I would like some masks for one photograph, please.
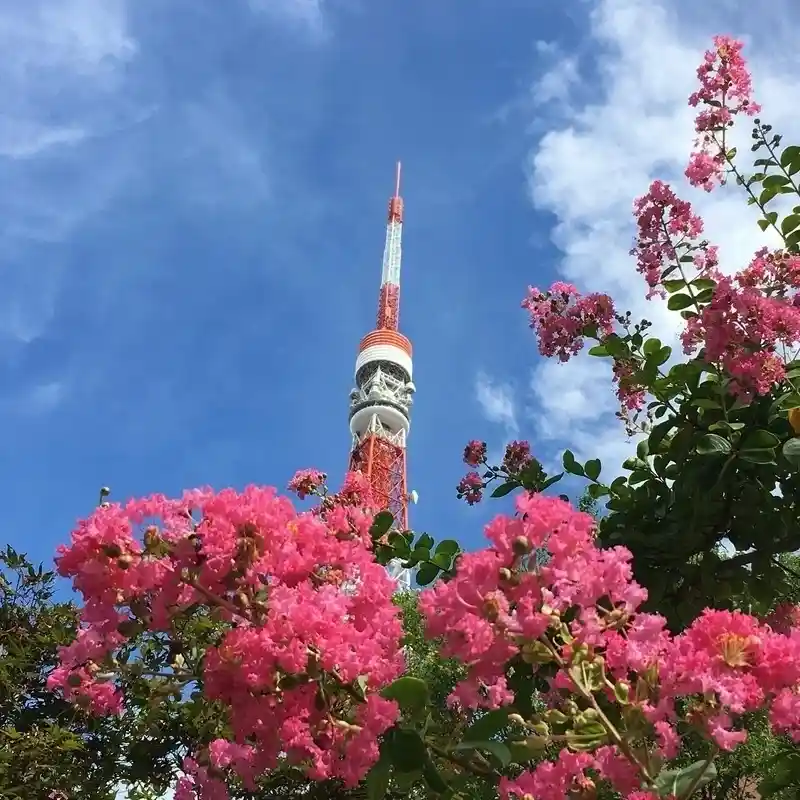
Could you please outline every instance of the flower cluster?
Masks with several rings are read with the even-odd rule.
[[[327,476],[321,471],[313,469],[304,469],[296,472],[288,484],[287,489],[294,493],[301,499],[305,499],[308,495],[315,494],[324,484]]]
[[[607,334],[613,331],[614,307],[611,298],[604,294],[590,294],[583,297],[571,283],[555,282],[546,293],[531,286],[521,306],[530,313],[530,327],[537,333],[540,353],[546,356],[557,355],[561,361],[567,361],[581,350],[588,329]]]
[[[197,664],[175,667],[175,685],[181,687],[202,676],[205,696],[227,705],[233,740],[213,742],[206,759],[189,760],[178,797],[224,797],[220,774],[230,768],[251,784],[257,774],[275,767],[279,753],[306,766],[312,778],[337,777],[354,786],[378,758],[377,738],[396,721],[397,707],[376,692],[403,672],[402,627],[392,597],[395,586],[369,549],[372,513],[346,503],[364,498],[363,477],[351,474],[338,498],[324,513],[297,513],[288,499],[267,488],[249,487],[242,492],[195,490],[176,500],[160,496],[101,506],[73,532],[71,546],[60,548],[57,564],[60,575],[70,578],[86,600],[77,641],[60,652],[61,665],[50,676],[49,685],[99,714],[118,711],[122,701],[113,654],[138,630],[159,632],[169,639],[173,620],[202,604],[213,609],[227,625],[218,643],[208,648]],[[304,492],[320,474],[310,470],[295,483]]]
[[[665,276],[665,272],[678,263],[680,252],[688,248],[690,242],[703,232],[703,220],[693,212],[691,204],[678,198],[672,189],[661,181],[657,180],[652,182],[647,193],[634,202],[634,212],[637,228],[637,238],[631,254],[636,257],[638,272],[643,275],[649,287],[648,297],[664,294],[661,284]],[[698,260],[695,264],[707,270],[716,266],[716,249],[701,248],[701,252],[694,255]]]
[[[697,315],[690,318],[681,337],[685,352],[689,353],[702,346],[705,360],[711,363],[719,363],[733,379],[730,392],[747,398],[754,394],[763,395],[785,378],[784,348],[791,349],[800,339],[800,308],[794,304],[793,298],[771,297],[755,283],[760,274],[772,280],[772,287],[781,270],[797,268],[786,266],[800,261],[793,257],[783,259],[774,257],[771,262],[776,268],[767,273],[767,258],[761,250],[744,274],[732,277],[717,275],[712,299]],[[785,293],[788,288],[784,282],[779,293]]]
[[[727,36],[715,36],[713,49],[706,52],[703,63],[696,69],[701,88],[690,95],[689,104],[694,107],[702,105],[703,109],[697,115],[695,123],[698,138],[685,173],[691,185],[698,186],[710,191],[723,181],[727,155],[725,139],[725,132],[733,123],[734,116],[740,113],[752,116],[760,111],[760,106],[752,100],[752,81],[741,53],[743,43]]]
[[[556,763],[546,762],[501,786],[504,797],[564,798],[569,792],[592,788],[591,771],[626,795],[651,785],[653,765],[676,757],[678,750],[677,723],[691,724],[722,749],[731,750],[747,736],[735,726],[739,715],[768,706],[773,727],[800,739],[800,628],[782,634],[740,612],[706,611],[683,633],[672,637],[661,616],[638,611],[647,592],[632,580],[631,553],[623,547],[600,550],[594,543],[594,520],[559,499],[529,493],[518,498],[516,517],[499,516],[485,528],[490,547],[461,557],[455,577],[424,592],[420,601],[431,637],[443,637],[443,654],[469,665],[467,677],[455,688],[449,702],[466,707],[499,708],[515,699],[508,682],[509,666],[520,661],[556,669],[551,681],[550,709],[539,722],[523,721],[541,741],[582,742],[581,753],[562,752]],[[610,702],[624,707],[623,722],[616,727],[604,712]],[[646,755],[638,755],[625,744],[631,736],[649,743]]]

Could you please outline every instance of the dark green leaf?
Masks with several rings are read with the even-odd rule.
[[[381,690],[381,696],[387,699],[396,701],[402,710],[412,712],[420,711],[428,705],[430,698],[429,690],[426,682],[419,678],[411,676],[402,676]]]
[[[617,357],[622,357],[628,354],[628,347],[618,335],[614,334],[611,334],[603,340],[603,344],[610,355]]]
[[[423,766],[423,776],[427,784],[435,793],[440,794],[446,792],[449,787],[430,758],[428,758]]]
[[[364,786],[367,800],[383,800],[389,787],[391,768],[391,761],[387,758],[381,757],[366,776]]]
[[[423,769],[428,757],[427,749],[418,732],[416,731],[393,728],[387,734],[385,740],[385,746],[388,754],[396,769],[401,772],[414,772]]]
[[[569,450],[566,450],[563,455],[563,466],[565,471],[570,474],[577,475],[582,477],[585,476],[584,469],[576,460],[573,453]]]
[[[584,464],[584,474],[591,480],[597,480],[600,476],[602,467],[600,459],[591,459]]]
[[[780,166],[784,168],[788,167],[793,162],[800,160],[800,146],[792,145],[788,145],[782,152],[780,156]]]
[[[393,515],[388,511],[382,511],[375,515],[370,531],[370,534],[373,539],[379,538],[389,531],[393,523]]]
[[[657,777],[655,781],[656,790],[660,796],[665,797],[672,795],[683,800],[686,791],[692,787],[701,788],[716,778],[717,772],[714,762],[698,761],[682,769],[674,770],[663,770]]]
[[[499,732],[508,725],[508,720],[510,709],[505,708],[489,711],[482,716],[465,730],[462,738],[466,741],[479,741],[487,739]]]
[[[644,353],[649,356],[653,355],[661,349],[662,345],[659,339],[655,338],[651,338],[646,340],[642,348]]]
[[[731,452],[731,445],[729,441],[716,434],[705,434],[699,441],[696,448],[698,454],[704,455],[721,454],[726,454]]]
[[[504,767],[510,763],[511,759],[511,754],[509,749],[504,743],[490,740],[483,741],[464,741],[454,746],[451,750],[455,752],[469,750],[477,750],[489,753]]]
[[[784,236],[789,234],[800,226],[800,215],[794,214],[790,214],[783,219],[781,223],[781,231]]]
[[[685,280],[680,279],[678,280],[663,280],[662,283],[667,292],[672,293],[681,289],[685,288],[686,284]]]
[[[541,487],[541,491],[545,490],[559,481],[564,477],[564,472],[556,474],[550,477],[543,483]]]
[[[667,304],[668,309],[673,310],[680,310],[685,309],[694,304],[693,299],[687,294],[675,294],[670,297]]]
[[[458,553],[461,548],[457,541],[448,539],[446,539],[439,542],[434,551],[436,555],[445,555],[452,557]]]
[[[505,496],[520,486],[519,481],[512,480],[504,483],[495,488],[491,495],[492,498],[500,498]]]
[[[440,565],[435,563],[427,562],[420,565],[417,571],[415,578],[418,585],[422,586],[426,586],[433,582],[437,577],[440,571]]]
[[[748,462],[760,464],[768,464],[775,463],[775,453],[773,449],[743,449],[739,451],[739,458]]]
[[[430,549],[434,545],[434,541],[433,537],[426,533],[423,533],[419,538],[415,544],[415,548],[425,548]]]
[[[780,443],[780,439],[769,431],[761,429],[757,429],[745,435],[741,444],[742,449],[763,449],[774,448]]]
[[[800,468],[800,437],[796,437],[786,441],[782,448],[782,453],[785,459],[796,468]]]
[[[790,183],[789,179],[785,175],[774,174],[773,175],[769,175],[763,180],[762,185],[765,189],[778,189]]]
[[[591,348],[588,352],[589,356],[604,357],[609,357],[610,355],[606,348],[602,345],[598,345]]]

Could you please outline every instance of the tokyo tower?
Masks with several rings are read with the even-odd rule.
[[[369,480],[379,509],[390,511],[394,518],[394,529],[408,530],[408,502],[416,502],[416,493],[407,491],[406,460],[406,445],[410,427],[410,413],[415,387],[412,381],[412,343],[399,330],[399,311],[403,201],[400,195],[400,162],[396,170],[395,192],[388,205],[388,216],[376,326],[361,339],[355,366],[355,387],[350,394],[349,421],[352,443],[349,466],[351,471],[361,471]],[[398,562],[388,564],[389,572],[403,588],[410,588],[412,574]]]

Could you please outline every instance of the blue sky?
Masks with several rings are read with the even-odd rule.
[[[778,120],[792,127],[795,65],[765,33],[771,18],[789,35],[797,21],[781,3],[753,18],[726,2],[710,3],[701,16],[682,0],[665,11],[651,0],[602,0],[553,5],[529,0],[407,0],[401,3],[336,0],[16,0],[0,16],[0,188],[0,438],[6,541],[46,561],[107,483],[117,498],[195,486],[284,485],[298,467],[315,466],[341,478],[348,455],[347,401],[358,340],[374,323],[387,202],[396,159],[403,159],[406,209],[401,326],[414,341],[416,397],[409,448],[409,483],[421,496],[411,520],[415,528],[477,546],[481,522],[500,506],[468,510],[454,498],[463,444],[475,436],[500,447],[509,437],[525,436],[548,464],[568,445],[587,458],[598,452],[618,463],[631,446],[614,424],[604,376],[584,362],[558,370],[539,360],[519,304],[527,286],[566,276],[588,289],[609,288],[636,307],[643,293],[625,253],[630,243],[630,203],[652,178],[679,175],[691,141],[691,114],[684,106],[703,47],[714,32],[752,33],[756,74]],[[700,198],[723,247],[752,252],[756,231],[732,240],[730,198]],[[667,73],[654,52],[676,60]]]

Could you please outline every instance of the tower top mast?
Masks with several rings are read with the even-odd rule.
[[[401,164],[398,160],[396,165],[395,184],[395,191],[388,204],[388,215],[377,318],[377,328],[397,331],[399,322],[400,276],[402,253],[402,231],[404,204],[400,194]]]

